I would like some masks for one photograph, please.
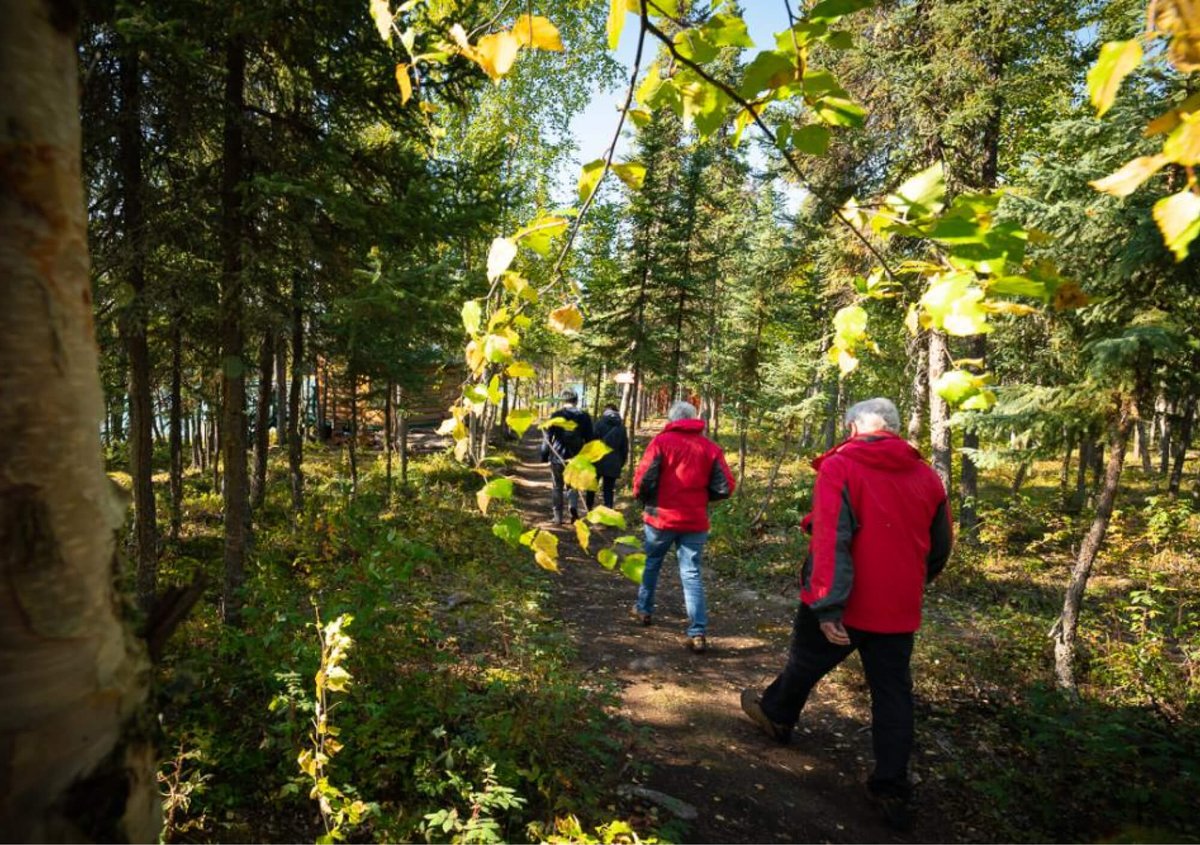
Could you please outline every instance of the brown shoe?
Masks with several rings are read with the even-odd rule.
[[[636,606],[630,609],[630,616],[634,621],[643,626],[650,626],[652,623],[652,619],[651,614],[641,612]]]
[[[705,635],[687,636],[685,635],[682,641],[684,646],[693,653],[703,653],[707,651],[707,645]]]
[[[788,725],[773,722],[765,713],[761,706],[761,699],[758,693],[749,688],[742,691],[740,701],[743,712],[770,737],[780,744],[786,744],[790,742],[793,728]]]

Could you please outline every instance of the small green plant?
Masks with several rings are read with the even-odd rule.
[[[571,843],[579,843],[583,845],[655,845],[660,841],[654,837],[641,838],[629,823],[621,820],[615,820],[595,828],[595,835],[584,830],[578,818],[572,815],[555,819],[553,832],[547,834],[536,825],[531,826],[531,838],[541,839],[552,845],[567,845]]]
[[[302,749],[297,760],[300,769],[313,783],[310,797],[317,801],[326,833],[317,839],[318,845],[342,841],[346,838],[347,829],[358,825],[377,808],[347,794],[351,790],[337,788],[329,780],[327,768],[330,761],[343,747],[337,738],[341,731],[328,720],[335,705],[329,701],[331,694],[346,691],[352,678],[343,664],[354,641],[344,632],[354,619],[350,614],[343,614],[322,627],[318,611],[315,625],[321,645],[320,665],[315,676],[315,697],[313,705],[313,731],[310,735],[311,748]]]
[[[170,842],[175,835],[206,826],[206,819],[203,813],[196,819],[187,818],[193,797],[197,797],[205,793],[211,775],[202,771],[200,767],[204,761],[204,752],[198,747],[188,748],[186,738],[180,740],[175,756],[167,760],[155,775],[159,784],[163,810],[163,826],[160,836],[160,842]]]
[[[446,808],[425,815],[422,829],[429,842],[439,838],[438,834],[447,835],[453,834],[449,840],[453,843],[498,843],[506,841],[500,824],[496,817],[497,812],[521,808],[526,802],[511,788],[500,784],[495,775],[495,764],[489,764],[483,768],[483,782],[481,788],[475,788],[459,775],[447,769],[448,780],[461,794],[470,810],[462,814],[457,807]],[[443,756],[449,764],[449,752]]]

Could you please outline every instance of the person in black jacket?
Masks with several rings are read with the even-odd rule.
[[[616,482],[628,458],[629,450],[629,443],[626,430],[616,404],[607,404],[595,426],[595,438],[601,440],[612,450],[594,464],[602,486],[603,504],[608,507],[613,507]],[[589,509],[594,506],[595,491],[587,491],[586,496],[587,505]]]
[[[573,389],[567,388],[560,394],[564,405],[551,415],[550,420],[558,418],[573,424],[569,426],[547,425],[543,428],[542,460],[550,464],[553,481],[553,522],[561,525],[563,521],[564,487],[564,467],[582,449],[583,445],[594,438],[593,426],[590,414],[577,407],[578,395]],[[568,497],[572,522],[578,518],[578,491],[571,489]]]

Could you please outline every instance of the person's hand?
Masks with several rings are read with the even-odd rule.
[[[837,645],[850,645],[850,639],[846,630],[840,620],[820,622],[820,629],[830,643]]]

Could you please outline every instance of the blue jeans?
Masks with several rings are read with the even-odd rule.
[[[677,546],[677,556],[683,593],[689,621],[687,637],[705,635],[707,624],[707,616],[704,591],[700,570],[701,556],[708,532],[687,532],[659,529],[647,524],[645,528],[644,551],[646,555],[645,566],[637,600],[637,610],[641,613],[650,614],[654,613],[654,597],[663,559],[673,546]]]

